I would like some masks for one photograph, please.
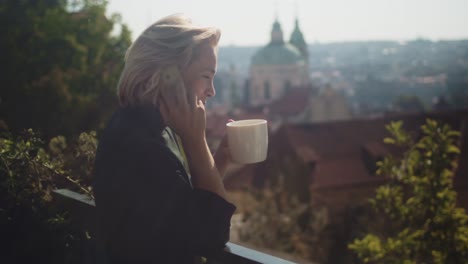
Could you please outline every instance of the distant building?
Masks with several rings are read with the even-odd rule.
[[[241,90],[242,92],[243,79],[239,75],[235,66],[232,63],[228,69],[222,69],[217,72],[214,78],[214,84],[216,91],[216,96],[210,99],[207,105],[207,109],[219,111],[226,112],[233,107],[241,103],[242,95]]]
[[[273,24],[270,43],[259,50],[252,56],[249,82],[247,88],[248,105],[252,107],[264,106],[264,112],[278,125],[284,122],[312,122],[332,120],[342,120],[351,118],[351,111],[344,95],[332,89],[329,85],[320,89],[312,85],[309,74],[309,55],[306,41],[300,29],[298,19],[296,19],[294,29],[288,42],[284,41],[281,26],[277,19]]]
[[[352,117],[351,111],[346,98],[343,94],[333,89],[329,86],[325,86],[318,94],[309,98],[307,107],[304,112],[303,116],[304,116],[303,120],[307,122],[318,122],[331,121],[351,119]]]
[[[289,43],[284,41],[281,26],[276,18],[271,33],[271,42],[256,52],[252,58],[251,62],[249,87],[247,92],[248,104],[252,106],[264,105],[278,99],[286,94],[291,89],[309,86],[310,80],[308,70],[308,59],[307,45],[300,29],[298,20],[296,19],[295,27]]]

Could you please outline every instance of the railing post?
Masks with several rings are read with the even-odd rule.
[[[70,223],[72,227],[80,232],[80,236],[84,239],[83,244],[79,246],[82,251],[80,256],[82,263],[89,264],[97,263],[96,240],[95,236],[97,228],[96,221],[95,203],[89,196],[81,194],[65,189],[53,190],[53,195],[56,206],[60,209],[67,212],[71,222]]]

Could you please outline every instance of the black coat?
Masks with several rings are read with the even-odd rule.
[[[221,250],[229,239],[230,219],[235,209],[233,205],[214,193],[192,187],[182,164],[166,145],[161,133],[164,127],[159,112],[152,107],[128,107],[119,109],[113,116],[100,139],[95,164],[94,185],[99,227],[99,242],[111,263],[193,263],[194,256],[209,256],[211,252]]]

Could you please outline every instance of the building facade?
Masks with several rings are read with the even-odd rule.
[[[308,56],[307,45],[300,29],[298,20],[296,19],[295,27],[289,42],[285,42],[283,36],[283,32],[280,24],[276,18],[272,28],[270,43],[258,50],[252,58],[249,77],[250,80],[247,95],[248,104],[252,106],[266,105],[278,99],[286,94],[291,89],[308,86],[310,83],[308,68]]]

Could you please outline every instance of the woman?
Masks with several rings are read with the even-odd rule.
[[[118,85],[118,93],[121,105],[110,121],[100,140],[95,163],[94,187],[100,228],[99,241],[110,263],[193,263],[196,256],[205,256],[222,248],[229,238],[230,219],[235,209],[227,200],[222,178],[229,161],[227,144],[221,144],[223,150],[212,156],[206,143],[205,132],[206,119],[204,106],[207,99],[215,95],[213,80],[216,71],[217,49],[220,33],[218,29],[197,27],[182,15],[173,15],[160,20],[145,30],[127,51],[125,66]]]

